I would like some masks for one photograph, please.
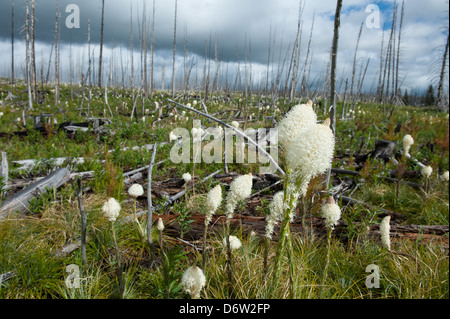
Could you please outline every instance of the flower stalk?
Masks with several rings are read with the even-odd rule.
[[[222,191],[220,185],[216,185],[213,189],[211,189],[207,196],[205,205],[207,210],[205,218],[205,222],[203,241],[202,265],[202,270],[205,271],[207,258],[207,234],[208,226],[212,219],[212,217],[217,209],[220,205],[222,200]]]

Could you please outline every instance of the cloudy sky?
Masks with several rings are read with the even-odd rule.
[[[270,34],[273,45],[272,49],[273,71],[285,56],[286,49],[293,46],[297,30],[299,0],[179,0],[177,18],[177,70],[181,72],[183,60],[183,45],[186,37],[190,57],[195,64],[192,77],[201,76],[204,62],[205,40],[212,41],[212,56],[214,60],[214,40],[217,39],[218,58],[221,62],[220,71],[223,76],[227,64],[230,75],[236,70],[237,56],[242,64],[246,57],[252,64],[252,75],[254,82],[265,78]],[[446,41],[445,26],[448,30],[448,0],[406,0],[401,46],[400,75],[403,89],[415,89],[427,87],[433,75],[433,64],[440,56]],[[373,90],[378,76],[381,41],[383,35],[388,38],[394,1],[343,0],[338,58],[338,79],[351,79],[352,64],[359,28],[364,24],[357,54],[358,72],[364,67],[370,57],[365,83],[366,90]],[[59,0],[58,5],[62,22],[61,35],[63,75],[67,75],[70,55],[69,43],[72,42],[72,59],[74,68],[86,73],[88,19],[91,23],[91,43],[94,54],[98,57],[100,33],[101,0]],[[130,67],[130,54],[128,50],[130,39],[130,3],[133,11],[135,62],[139,60],[139,40],[138,17],[142,22],[143,0],[105,0],[104,68],[108,68],[112,60],[116,68],[124,68],[127,75]],[[323,78],[330,56],[336,0],[303,0],[300,64],[304,62],[313,19],[311,50],[312,56],[310,81]],[[164,66],[166,86],[171,83],[172,54],[175,0],[155,0],[155,76],[156,86],[160,86]],[[54,35],[56,0],[36,0],[36,49],[38,69],[44,64],[46,73]],[[10,76],[11,46],[11,0],[1,0],[0,5],[0,76]],[[15,59],[16,73],[20,76],[25,68],[25,44],[23,28],[25,17],[25,0],[15,0]],[[70,13],[65,11],[69,4],[76,4],[80,11],[80,28],[67,28],[65,22]],[[147,0],[147,14],[150,29],[153,0]],[[370,11],[374,4],[379,10],[379,14]]]

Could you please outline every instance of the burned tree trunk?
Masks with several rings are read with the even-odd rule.
[[[57,188],[61,186],[70,180],[70,173],[67,168],[63,168],[53,172],[49,175],[17,193],[8,199],[1,203],[0,210],[0,220],[4,219],[11,215],[11,214],[15,212],[20,213],[24,213],[28,210],[30,203],[33,198],[45,193],[50,189],[54,187]]]
[[[100,45],[99,65],[98,78],[98,87],[101,87],[102,79],[102,66],[103,48],[103,44],[104,26],[104,5],[105,1],[103,0],[102,1],[102,9],[101,26]]]

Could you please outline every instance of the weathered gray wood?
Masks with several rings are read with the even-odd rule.
[[[153,262],[155,257],[153,240],[152,235],[152,223],[153,207],[151,195],[152,183],[152,175],[153,167],[155,159],[157,147],[157,143],[155,143],[153,149],[152,155],[148,170],[147,194],[147,203],[148,207],[147,220],[147,239],[149,244],[151,261]]]
[[[38,159],[29,159],[13,161],[11,162],[15,164],[22,165],[16,169],[18,170],[22,170],[29,171],[36,167],[37,165],[44,164],[49,164],[53,166],[51,167],[59,167],[66,164],[67,163],[71,163],[75,165],[83,164],[86,160],[82,157],[73,158],[69,157],[56,157],[58,158]]]
[[[7,272],[2,274],[0,274],[0,287],[2,283],[3,282],[4,282],[10,279],[11,278],[13,278],[16,274],[12,271]]]
[[[387,140],[377,140],[375,143],[375,149],[371,152],[369,156],[372,158],[382,159],[386,162],[387,162],[392,158],[396,146],[396,142]]]
[[[3,190],[7,190],[8,188],[8,165],[6,153],[2,151],[1,154],[0,174],[0,177],[3,177],[3,181],[4,185]]]
[[[66,245],[62,248],[59,250],[55,252],[53,256],[57,258],[63,257],[67,255],[80,248],[81,246],[81,239],[77,239],[77,240]],[[88,239],[89,238],[86,238],[86,242]]]
[[[0,210],[0,220],[7,218],[12,212],[23,213],[28,210],[31,200],[35,197],[47,192],[47,189],[50,189],[54,187],[57,188],[61,186],[70,180],[70,171],[66,168],[62,168],[55,171],[46,177],[34,183],[28,187],[18,192],[8,199],[1,203]]]
[[[78,188],[77,196],[81,217],[81,255],[83,260],[85,264],[87,264],[86,247],[86,225],[87,221],[86,214],[83,203],[82,198],[82,182],[80,178],[77,180]]]

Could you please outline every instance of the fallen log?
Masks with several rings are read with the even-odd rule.
[[[392,238],[400,240],[405,239],[415,240],[420,237],[425,241],[434,240],[443,243],[448,247],[449,241],[449,225],[402,225],[391,223],[390,234]],[[313,217],[305,219],[304,227],[300,218],[296,218],[291,224],[291,233],[299,235],[310,234],[312,230],[314,236],[321,238],[325,238],[327,234],[324,219],[319,217]],[[253,232],[262,237],[265,236],[265,217],[250,216],[242,215],[235,215],[230,221],[231,227],[238,228],[242,225],[242,232],[249,235]],[[201,239],[204,234],[204,225],[205,215],[196,214],[191,216],[191,229],[185,233],[184,238],[190,241],[196,241]],[[179,225],[176,219],[177,215],[154,215],[153,220],[155,221],[160,218],[163,220],[165,227],[164,233],[169,236],[174,237],[178,237],[180,233]],[[214,232],[220,232],[224,229],[226,221],[226,216],[213,216],[212,223],[208,226],[208,230]],[[333,232],[333,236],[344,242],[348,240],[347,223],[340,221]],[[380,237],[379,225],[373,225],[368,228],[368,237],[376,239]],[[276,225],[272,240],[277,241],[280,228]]]
[[[30,171],[34,168],[39,165],[45,165],[53,167],[60,167],[64,165],[70,164],[76,166],[85,162],[85,159],[82,157],[73,158],[69,157],[56,157],[58,158],[38,159],[29,159],[13,161],[11,162],[21,166],[15,169],[20,170]]]
[[[375,149],[369,154],[369,158],[371,158],[382,159],[386,164],[392,158],[396,146],[396,142],[391,141],[387,140],[377,140],[375,143]]]
[[[8,164],[6,152],[0,151],[1,155],[0,172],[0,177],[4,180],[2,181],[3,185],[0,184],[0,190],[5,191],[8,189]]]
[[[397,179],[392,177],[384,176],[377,175],[376,177],[377,177],[390,182],[399,183],[405,184],[415,188],[420,188],[423,187],[419,184],[411,182],[405,180]],[[346,169],[332,168],[331,171],[332,173],[346,175],[356,176],[360,177],[361,175],[359,171],[348,170]],[[408,176],[415,176],[418,174],[414,171],[408,171]],[[395,177],[396,173],[396,172],[391,170],[390,175]]]
[[[46,177],[43,178],[24,189],[20,191],[1,203],[0,210],[0,220],[7,218],[11,214],[15,212],[19,213],[23,213],[27,211],[29,207],[30,203],[33,198],[38,196],[47,192],[47,189],[58,188],[70,180],[70,171],[66,168],[62,168],[55,171]]]

